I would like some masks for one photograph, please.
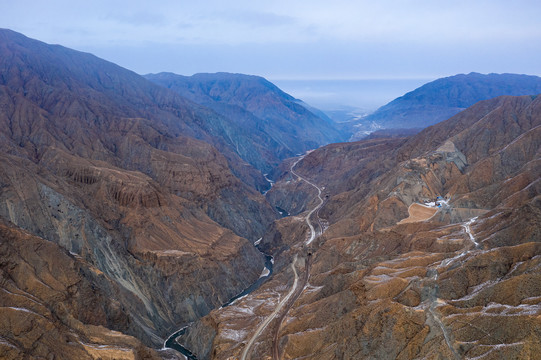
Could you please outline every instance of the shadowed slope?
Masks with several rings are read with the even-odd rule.
[[[414,128],[421,129],[447,119],[474,104],[480,101],[506,95],[516,96],[525,95],[535,95],[541,93],[541,77],[515,74],[487,74],[471,73],[469,74],[461,74],[436,80],[426,84],[396,99],[380,108],[372,114],[362,119],[363,124],[375,123],[384,128]]]
[[[305,107],[297,100],[282,91],[273,84],[261,77],[230,73],[198,74],[189,77],[166,73],[145,75],[147,79],[168,88],[197,103],[210,107],[230,120],[231,131],[227,132],[237,144],[237,152],[255,166],[268,172],[280,160],[332,142],[346,140],[333,125],[332,121],[319,117]]]

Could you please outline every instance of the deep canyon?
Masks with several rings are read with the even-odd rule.
[[[350,142],[367,128],[364,123],[339,124],[260,77],[225,73],[182,76],[168,73],[140,75],[89,54],[34,40],[9,30],[0,30],[0,357],[4,359],[181,359],[185,356],[163,343],[176,340],[198,359],[535,359],[541,348],[541,79],[533,76],[471,74],[441,79],[426,85],[381,108],[370,121],[385,117],[379,131]]]

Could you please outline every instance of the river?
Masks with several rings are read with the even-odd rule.
[[[247,288],[224,303],[221,308],[229,306],[237,300],[249,294],[259,288],[273,273],[273,266],[274,262],[273,257],[262,252],[259,248],[259,239],[255,246],[265,257],[265,267],[267,271],[263,270],[262,276]],[[186,326],[169,336],[169,338],[164,342],[164,347],[176,350],[183,354],[188,360],[198,360],[197,356],[188,349],[177,342],[176,339],[187,331],[192,324]]]

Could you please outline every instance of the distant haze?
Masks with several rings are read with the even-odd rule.
[[[325,110],[338,110],[346,107],[365,110],[370,112],[402,95],[419,87],[434,79],[370,79],[348,80],[292,80],[270,79],[274,83],[284,91],[297,98],[315,107]]]
[[[230,72],[260,75],[270,79],[326,79],[435,78],[468,72],[540,74],[541,52],[541,0],[465,0],[449,1],[435,0],[379,1],[357,0],[307,0],[285,1],[212,0],[204,1],[167,0],[155,2],[125,0],[76,2],[64,0],[35,1],[25,0],[10,1],[0,0],[2,4],[0,14],[0,25],[48,43],[58,44],[91,53],[141,74],[167,71],[185,75],[203,72]]]

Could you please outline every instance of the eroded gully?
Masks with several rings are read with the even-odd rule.
[[[439,293],[439,289],[437,283],[439,274],[437,270],[448,266],[455,261],[459,260],[471,251],[467,249],[452,258],[447,259],[441,262],[438,266],[430,268],[427,273],[430,280],[428,287],[428,312],[430,317],[434,324],[438,326],[443,335],[445,342],[451,353],[454,359],[461,359],[461,357],[455,348],[451,334],[446,327],[440,314],[436,309],[439,304],[444,303],[444,301],[438,297]],[[471,230],[471,225],[478,219],[475,217],[461,225],[468,236],[470,241],[473,243],[475,249],[479,247],[479,243],[477,241]]]

